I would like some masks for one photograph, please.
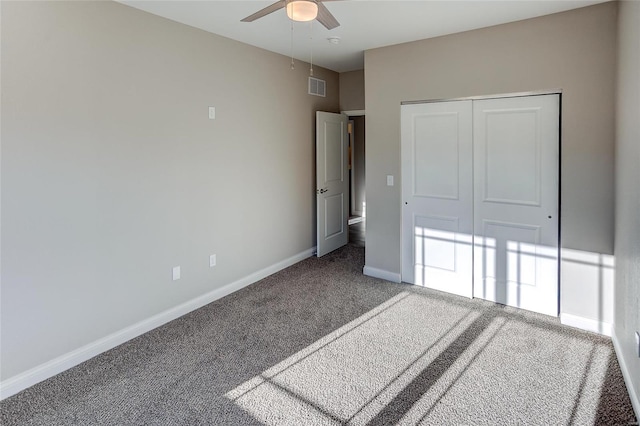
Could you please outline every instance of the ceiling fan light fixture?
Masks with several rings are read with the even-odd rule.
[[[318,6],[316,1],[308,0],[292,0],[286,3],[286,9],[287,15],[292,21],[304,22],[311,21],[316,19],[318,11]]]

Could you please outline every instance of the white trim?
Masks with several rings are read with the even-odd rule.
[[[366,115],[365,112],[365,110],[350,110],[348,111],[341,111],[341,114],[344,114],[348,116],[362,116]]]
[[[560,316],[560,320],[562,324],[588,331],[593,332],[610,337],[612,336],[613,327],[612,324],[597,320],[578,316],[573,314],[561,313]]]
[[[534,96],[547,95],[562,94],[562,89],[552,89],[550,90],[544,90],[524,92],[505,93],[503,94],[486,95],[472,96],[455,98],[433,99],[425,100],[403,101],[402,100],[401,105],[405,105],[429,103],[434,103],[469,100],[481,100],[505,98],[519,97]]]
[[[623,350],[617,338],[616,333],[613,333],[612,340],[618,362],[623,376],[630,399],[637,419],[640,419],[640,393],[635,388],[633,383],[623,355]]]
[[[362,222],[364,221],[364,217],[360,216],[355,216],[348,219],[348,225],[350,225]]]
[[[350,189],[349,187],[350,192],[349,197],[350,211],[354,211],[356,204],[355,177],[355,152],[356,154],[355,145],[355,121],[349,118],[348,123],[348,128],[351,131],[348,131],[349,143],[349,164],[348,164],[350,172]]]
[[[395,273],[388,271],[368,266],[364,266],[363,270],[363,274],[369,276],[397,283],[401,283],[401,276],[399,273]]]
[[[317,249],[313,247],[286,259],[203,295],[169,309],[72,351],[10,378],[0,382],[0,400],[4,399],[83,362],[134,338],[232,293],[312,256]]]

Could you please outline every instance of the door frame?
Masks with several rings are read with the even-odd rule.
[[[366,117],[366,110],[347,110],[345,111],[341,111],[341,114],[347,115],[348,119],[353,131],[349,136],[350,138],[350,146],[351,164],[350,175],[353,177],[355,174],[355,160],[356,156],[354,147],[355,139],[355,127],[354,122],[351,118],[358,117]],[[349,197],[350,208],[350,212],[356,212],[355,208],[355,182],[352,178],[349,189],[350,192]],[[365,134],[363,141],[366,147],[366,136]],[[365,213],[363,210],[361,217],[365,217]],[[365,161],[364,157],[362,160]]]
[[[551,89],[549,90],[508,93],[489,95],[482,95],[465,97],[449,98],[433,99],[423,100],[401,101],[400,105],[422,104],[427,103],[432,103],[452,101],[471,100],[479,100],[494,99],[507,98],[522,97],[546,95],[558,95],[562,98],[563,89]]]
[[[406,105],[432,103],[469,100],[480,100],[523,97],[550,95],[558,95],[559,102],[558,155],[558,190],[557,194],[558,198],[558,259],[558,304],[557,308],[558,316],[561,312],[562,298],[562,241],[561,237],[562,233],[562,131],[562,101],[563,93],[562,89],[555,89],[508,93],[462,97],[421,100],[401,101],[400,105]],[[400,240],[401,266],[403,261],[402,254],[402,247],[404,247],[404,220],[401,213],[400,222]],[[402,277],[402,266],[400,269],[400,282],[403,282]],[[402,198],[401,196],[399,208],[402,213]],[[473,295],[475,283],[472,282],[472,293]],[[405,186],[405,181],[400,183]],[[402,164],[400,171],[402,176]]]
[[[348,123],[349,153],[348,155],[349,159],[348,163],[349,181],[350,179],[349,188],[349,219],[355,211],[355,122],[351,116],[348,116]]]

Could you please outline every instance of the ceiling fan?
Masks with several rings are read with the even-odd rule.
[[[283,8],[286,8],[288,17],[293,20],[302,22],[311,21],[315,19],[328,29],[330,30],[339,26],[340,24],[324,5],[323,2],[332,0],[280,0],[241,20],[241,22],[251,22]]]

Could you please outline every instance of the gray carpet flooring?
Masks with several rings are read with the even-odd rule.
[[[188,425],[211,424],[238,425],[311,425],[468,424],[472,425],[515,424],[548,425],[632,424],[636,422],[610,339],[565,327],[555,319],[478,300],[468,300],[413,286],[394,284],[361,275],[365,248],[349,245],[322,258],[310,258],[109,351],[1,402],[0,411],[2,425],[112,424],[117,425]]]

